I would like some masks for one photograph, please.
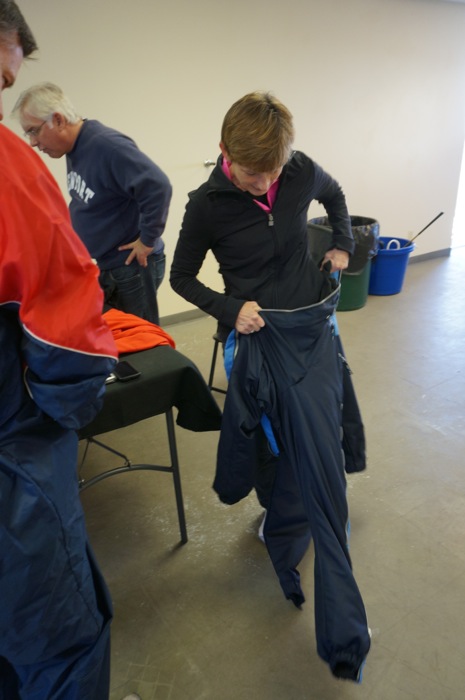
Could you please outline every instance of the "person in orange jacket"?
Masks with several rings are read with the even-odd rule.
[[[91,421],[102,405],[105,380],[117,361],[117,351],[110,331],[102,317],[103,295],[98,283],[98,270],[72,228],[67,207],[57,185],[40,158],[12,132],[0,125],[0,348],[0,636],[0,700],[105,700],[109,694],[111,600],[89,545],[79,494],[76,470],[77,452],[77,429]],[[13,85],[23,60],[38,48],[32,33],[14,0],[0,0],[0,121],[3,116],[2,91]]]

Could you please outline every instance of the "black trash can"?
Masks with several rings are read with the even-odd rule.
[[[379,222],[373,218],[358,216],[350,216],[352,231],[355,241],[355,249],[350,259],[348,268],[341,275],[341,293],[337,308],[340,311],[355,310],[363,307],[367,300],[370,278],[371,260],[376,254],[378,250],[379,234]],[[309,242],[312,255],[319,261],[323,258],[331,243],[331,228],[327,217],[312,218],[308,223]]]

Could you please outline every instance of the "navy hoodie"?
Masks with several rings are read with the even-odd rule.
[[[123,266],[129,251],[118,251],[119,246],[130,243],[140,237],[145,246],[154,247],[154,252],[159,253],[164,247],[161,237],[165,227],[172,191],[168,178],[158,166],[140,150],[132,139],[94,120],[85,120],[72,151],[67,154],[68,190],[71,198],[70,211],[73,226],[93,258],[97,260],[100,269],[108,269]]]

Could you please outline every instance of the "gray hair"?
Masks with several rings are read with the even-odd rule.
[[[38,119],[48,120],[55,113],[61,114],[69,123],[74,124],[78,122],[81,118],[77,113],[69,98],[64,94],[61,88],[54,84],[49,82],[44,82],[39,84],[32,86],[21,93],[12,111],[12,115],[19,118],[25,113]]]

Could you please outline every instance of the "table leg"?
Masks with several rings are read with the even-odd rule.
[[[165,413],[166,419],[172,469],[177,507],[181,539],[181,543],[184,544],[188,541],[186,524],[183,500],[179,465],[177,453],[175,430],[172,408]]]

